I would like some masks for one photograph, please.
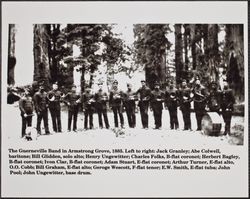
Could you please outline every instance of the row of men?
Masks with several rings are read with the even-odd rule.
[[[218,90],[216,83],[212,83],[209,92],[201,84],[199,79],[197,79],[193,88],[189,88],[185,79],[182,83],[180,89],[176,89],[172,83],[168,90],[164,92],[160,89],[160,85],[156,82],[153,91],[148,88],[144,80],[141,81],[142,86],[136,91],[132,91],[132,84],[127,84],[127,91],[124,92],[118,88],[118,81],[115,80],[109,94],[102,89],[103,84],[99,84],[99,89],[96,93],[92,93],[90,88],[86,88],[86,91],[81,95],[76,92],[75,85],[70,92],[63,96],[61,91],[58,90],[58,85],[53,83],[53,89],[47,93],[41,84],[38,91],[32,98],[27,90],[24,96],[20,99],[19,103],[22,119],[22,136],[25,135],[26,126],[31,126],[32,121],[33,109],[35,109],[37,116],[37,130],[40,135],[41,131],[41,122],[43,119],[46,134],[50,134],[48,123],[48,107],[51,114],[53,129],[54,132],[62,132],[61,117],[61,102],[64,102],[68,107],[68,131],[71,131],[71,125],[73,119],[73,131],[77,131],[77,120],[79,109],[82,106],[84,113],[84,129],[93,129],[93,113],[96,111],[98,115],[99,127],[103,129],[103,120],[107,129],[111,127],[107,116],[108,102],[113,112],[114,118],[114,126],[119,127],[118,116],[120,120],[120,126],[124,129],[124,124],[123,109],[125,109],[128,120],[129,127],[134,128],[136,124],[136,118],[135,114],[137,105],[139,106],[141,118],[142,127],[148,129],[148,110],[152,108],[155,124],[155,129],[160,129],[162,125],[162,111],[165,106],[169,110],[170,118],[170,125],[171,129],[179,129],[179,124],[177,114],[178,106],[182,112],[184,123],[184,130],[191,130],[191,102],[194,101],[194,107],[197,123],[197,131],[201,130],[201,121],[206,111],[215,111],[222,114],[225,124],[225,130],[224,134],[230,133],[230,126],[233,108],[235,101],[232,90],[228,88],[228,84],[226,82],[222,91]]]

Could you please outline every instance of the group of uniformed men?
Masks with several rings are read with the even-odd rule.
[[[179,124],[177,114],[177,109],[179,106],[183,116],[184,126],[184,130],[191,130],[191,121],[190,117],[191,111],[191,102],[194,101],[194,110],[197,122],[197,131],[201,130],[201,121],[206,111],[212,111],[222,114],[225,124],[225,130],[224,134],[230,134],[230,126],[233,108],[235,101],[232,91],[225,82],[223,90],[218,90],[218,85],[214,82],[211,83],[211,88],[207,89],[201,84],[198,77],[193,86],[189,87],[186,80],[183,80],[179,89],[175,88],[174,84],[170,84],[169,88],[165,91],[160,89],[160,84],[156,82],[152,91],[142,79],[141,86],[137,91],[132,91],[132,84],[127,84],[127,89],[125,92],[119,89],[117,80],[113,81],[113,86],[109,94],[103,90],[102,83],[98,84],[100,89],[95,93],[92,93],[90,88],[86,88],[86,91],[81,95],[76,93],[76,86],[73,86],[71,91],[64,95],[58,88],[58,84],[53,84],[53,89],[47,93],[43,85],[39,85],[39,89],[32,98],[26,89],[24,96],[20,99],[19,104],[22,120],[22,136],[25,135],[26,126],[31,126],[32,121],[33,107],[37,114],[37,128],[38,134],[41,134],[41,121],[43,120],[46,134],[50,134],[48,122],[48,108],[51,114],[53,129],[54,132],[62,132],[61,117],[61,102],[64,102],[68,107],[68,131],[71,131],[71,124],[73,118],[73,131],[77,131],[77,119],[79,108],[82,107],[84,112],[84,129],[93,129],[93,115],[95,111],[98,113],[99,127],[103,129],[103,118],[105,126],[108,130],[110,126],[107,114],[108,106],[108,102],[113,112],[114,118],[114,126],[119,127],[118,116],[120,120],[120,127],[124,129],[124,120],[123,113],[125,108],[129,127],[133,129],[136,125],[136,106],[138,105],[140,111],[142,126],[144,129],[148,129],[148,113],[149,107],[153,112],[155,124],[155,129],[161,129],[162,125],[162,117],[163,105],[169,111],[170,119],[170,129],[179,129]]]

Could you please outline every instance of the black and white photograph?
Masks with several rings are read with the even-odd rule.
[[[60,140],[76,133],[75,140],[91,134],[98,138],[100,133],[112,139],[118,136],[126,137],[132,136],[136,139],[151,139],[157,137],[165,142],[172,142],[173,137],[190,142],[202,142],[207,145],[211,143],[234,145],[242,145],[244,141],[244,49],[243,24],[34,24],[29,27],[23,27],[16,24],[9,24],[8,65],[8,74],[7,103],[17,123],[10,134],[10,138],[21,138],[25,140],[31,140],[30,133],[36,131],[36,139],[48,140],[53,139]],[[23,49],[27,49],[27,58],[23,53]],[[23,38],[29,36],[29,41]],[[57,138],[58,133],[63,134]]]
[[[67,2],[39,2],[5,3],[3,8],[2,59],[2,81],[1,86],[2,98],[1,141],[2,183],[9,181],[2,188],[5,196],[14,197],[152,197],[215,197],[225,197],[246,196],[247,191],[248,129],[248,67],[247,2],[233,2],[154,2],[75,2],[71,4]],[[43,186],[46,180],[54,184],[58,182],[63,183],[61,188],[44,186],[46,191],[32,189],[32,184],[38,182],[39,186]],[[196,191],[192,190],[191,185],[203,187]],[[9,183],[15,184],[16,189],[10,189]],[[240,178],[245,186],[238,187]],[[235,16],[230,15],[235,8]],[[28,178],[27,185],[22,184]],[[231,181],[228,185],[222,183]],[[13,15],[8,13],[13,10]]]

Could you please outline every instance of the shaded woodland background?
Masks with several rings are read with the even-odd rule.
[[[222,86],[222,81],[228,81],[230,86],[233,90],[238,103],[244,102],[244,55],[243,24],[133,24],[134,39],[133,45],[129,45],[117,34],[112,30],[116,24],[68,24],[63,26],[62,24],[33,24],[33,30],[34,35],[33,42],[34,68],[33,81],[28,85],[21,85],[25,87],[37,87],[40,82],[44,82],[47,90],[50,89],[53,82],[58,82],[59,86],[65,90],[69,90],[74,82],[74,70],[79,71],[81,78],[80,83],[81,91],[84,91],[86,87],[92,87],[96,81],[102,81],[107,83],[109,89],[116,74],[122,72],[130,78],[135,73],[143,72],[147,83],[150,88],[153,88],[154,82],[159,81],[163,90],[172,82],[178,87],[181,81],[185,78],[191,85],[197,75],[200,77],[203,84],[207,87],[213,80]],[[15,67],[17,60],[15,54],[15,40],[17,26],[14,24],[9,24],[8,61],[8,85],[11,87],[15,86]],[[175,37],[174,42],[168,39],[169,33],[174,33]],[[98,78],[98,74],[104,71],[106,79]],[[79,49],[79,54],[75,56],[74,49]],[[224,35],[222,40],[218,40],[219,35]]]

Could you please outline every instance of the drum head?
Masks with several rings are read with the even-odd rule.
[[[209,112],[205,114],[202,119],[202,129],[204,133],[205,134],[211,136],[218,136],[220,134],[222,122],[222,118],[220,116],[217,112]]]

